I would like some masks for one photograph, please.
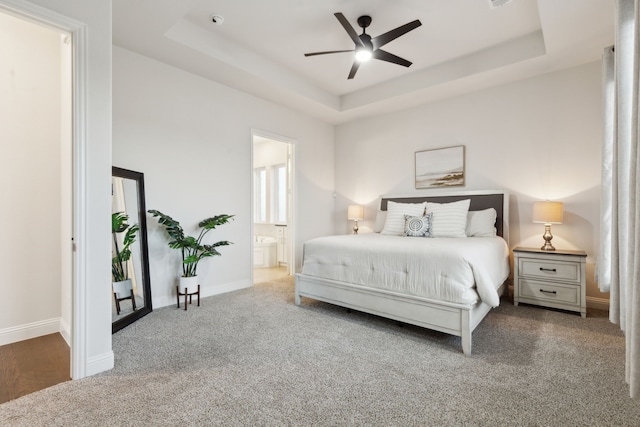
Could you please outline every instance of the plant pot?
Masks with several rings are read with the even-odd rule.
[[[127,280],[116,282],[112,282],[113,291],[116,296],[116,298],[120,299],[127,298],[131,296],[132,287],[132,283],[131,279],[125,279]]]
[[[180,277],[179,282],[179,292],[183,294],[185,293],[185,289],[192,293],[197,291],[198,285],[198,276],[191,276],[189,277]]]

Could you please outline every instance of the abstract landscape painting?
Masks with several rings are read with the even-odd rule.
[[[434,188],[456,186],[460,186],[464,185],[464,146],[451,147],[431,150],[420,151],[415,153],[415,185],[416,189],[425,188]]]

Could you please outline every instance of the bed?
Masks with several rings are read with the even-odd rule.
[[[465,355],[471,355],[472,332],[493,307],[497,306],[509,274],[508,225],[508,194],[503,191],[464,191],[444,195],[440,194],[415,197],[385,197],[381,199],[379,216],[387,213],[387,221],[381,233],[321,237],[305,242],[302,271],[296,275],[295,304],[301,305],[301,296],[384,317],[461,337],[462,350]],[[428,216],[435,232],[435,223],[441,231],[443,213],[438,214],[438,224],[432,217],[440,206],[467,206],[464,219],[470,227],[472,215],[477,218],[493,209],[495,221],[492,235],[476,234],[484,237],[468,237],[446,234],[432,238],[399,236],[390,231],[392,215],[396,215],[400,206],[416,205],[414,211],[427,204],[434,213]],[[446,218],[455,217],[447,212]],[[467,228],[466,233],[474,233]]]

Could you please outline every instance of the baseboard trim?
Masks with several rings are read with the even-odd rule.
[[[90,376],[112,369],[114,366],[114,354],[112,350],[108,352],[96,356],[92,356],[87,359],[86,376]]]
[[[60,326],[61,318],[53,318],[51,319],[43,320],[0,330],[0,345],[4,345],[13,343],[46,335],[60,332]]]
[[[71,330],[70,325],[63,319],[65,318],[60,318],[60,322],[59,331],[65,341],[70,348],[71,346]]]
[[[600,310],[608,311],[609,309],[609,300],[607,299],[587,296],[586,299],[586,304],[588,308],[592,308]]]
[[[201,298],[203,298],[244,289],[253,286],[250,279],[240,281],[227,283],[221,285],[217,285],[213,287],[201,287]],[[153,308],[159,308],[176,305],[176,300],[175,295],[158,298],[153,298]]]
[[[217,286],[213,288],[205,289],[201,289],[201,297],[207,297],[239,290],[247,288],[252,286],[251,280],[247,279],[240,281],[223,284],[222,286]]]

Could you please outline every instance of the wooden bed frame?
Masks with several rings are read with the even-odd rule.
[[[471,354],[472,333],[492,307],[480,301],[474,305],[451,303],[353,284],[310,276],[299,273],[296,275],[295,292],[295,303],[300,306],[301,296],[384,317],[461,337],[463,353],[467,356]],[[454,193],[426,195],[407,197],[382,197],[380,209],[386,210],[388,201],[411,203],[419,203],[425,201],[444,203],[465,199],[471,199],[470,210],[481,210],[492,207],[497,211],[496,232],[508,242],[508,193],[501,191],[463,191]],[[502,283],[498,289],[498,294],[502,295],[506,283]]]

